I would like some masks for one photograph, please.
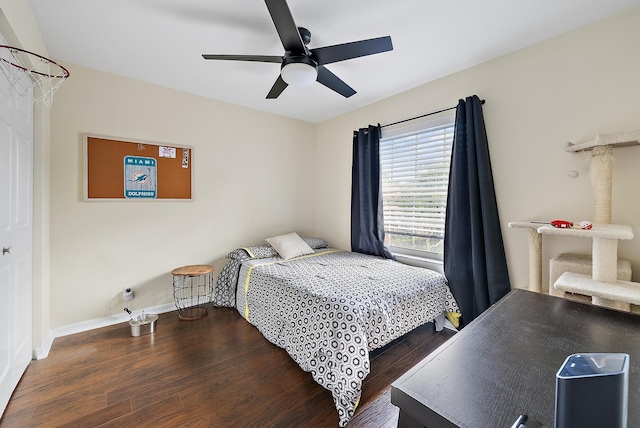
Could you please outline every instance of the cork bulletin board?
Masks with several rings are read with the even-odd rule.
[[[117,139],[102,136],[84,135],[85,175],[84,200],[155,200],[159,199],[180,200],[192,200],[192,148],[184,146]]]

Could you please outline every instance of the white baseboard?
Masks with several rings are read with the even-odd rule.
[[[32,360],[39,360],[43,359],[47,357],[51,348],[54,338],[50,331],[49,335],[41,347],[37,348],[32,351]]]
[[[52,346],[54,339],[60,337],[82,332],[129,321],[130,319],[129,314],[123,313],[108,316],[101,318],[89,320],[54,329],[43,345],[39,348],[33,349],[33,359],[39,360],[47,357]],[[169,312],[176,310],[175,303],[169,303],[144,309],[145,313],[150,314],[157,314]]]

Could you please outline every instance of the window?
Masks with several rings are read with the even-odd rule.
[[[385,243],[395,253],[442,258],[443,250],[446,204],[450,163],[455,121],[455,116],[449,115],[435,120],[383,132],[380,142],[380,155],[383,201]]]

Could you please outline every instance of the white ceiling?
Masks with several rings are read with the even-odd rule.
[[[356,95],[346,99],[318,83],[305,87],[289,87],[275,100],[264,99],[279,74],[279,64],[204,60],[200,54],[283,55],[283,48],[263,0],[28,0],[52,58],[232,103],[314,123],[320,122],[447,75],[640,5],[640,0],[290,0],[289,7],[297,25],[308,28],[312,32],[311,48],[388,35],[392,38],[394,51],[327,65],[329,69],[357,91]]]

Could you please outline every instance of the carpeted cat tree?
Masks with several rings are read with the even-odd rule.
[[[571,254],[562,254],[550,260],[550,276],[549,293],[563,297],[567,291],[579,296],[589,296],[593,304],[628,311],[631,304],[640,304],[640,283],[631,282],[631,262],[617,258],[617,244],[619,239],[633,239],[633,232],[630,226],[611,224],[612,166],[614,148],[640,144],[640,129],[597,135],[594,141],[578,144],[568,143],[564,150],[571,152],[591,151],[591,165],[590,170],[592,190],[594,200],[593,209],[592,228],[588,230],[577,228],[560,228],[527,221],[509,223],[509,227],[529,229],[529,290],[541,292],[542,250],[542,234],[592,238],[592,256]]]

